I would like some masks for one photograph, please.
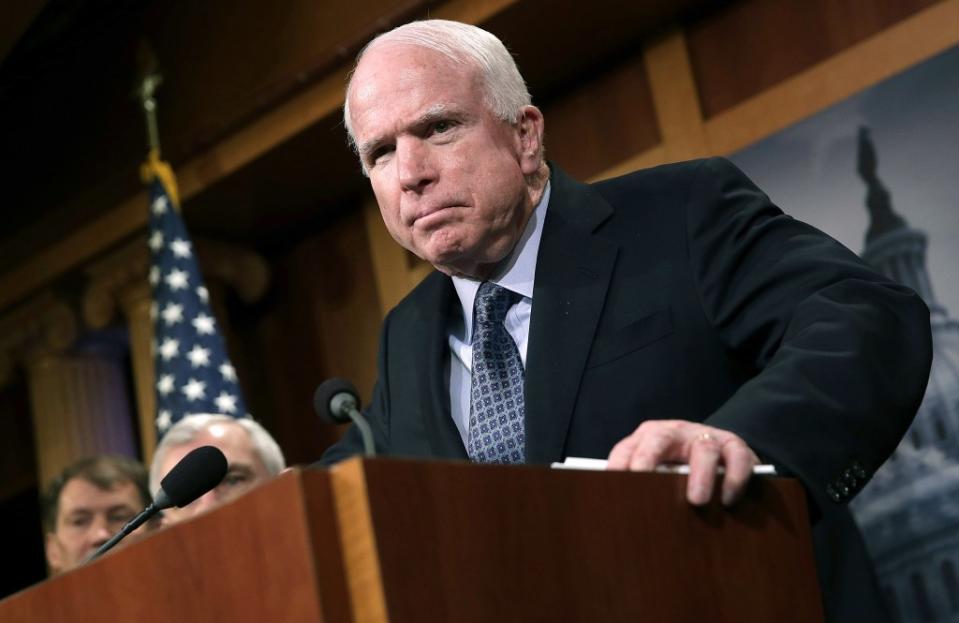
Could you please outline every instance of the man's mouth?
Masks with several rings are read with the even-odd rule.
[[[419,210],[415,215],[413,219],[413,224],[422,227],[428,227],[436,221],[442,220],[445,216],[445,212],[461,206],[454,204],[441,204],[441,205]]]

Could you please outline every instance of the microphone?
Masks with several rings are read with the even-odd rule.
[[[228,463],[223,453],[216,447],[207,445],[194,449],[180,460],[161,481],[161,485],[153,504],[159,511],[174,506],[180,508],[188,505],[204,494],[219,485],[228,470]]]
[[[228,470],[228,464],[226,458],[218,448],[211,446],[202,446],[195,449],[182,458],[161,481],[161,486],[153,502],[121,528],[119,532],[94,552],[85,562],[90,562],[111,549],[125,537],[160,511],[173,506],[180,507],[188,505],[220,483]]]
[[[344,379],[336,378],[331,378],[320,384],[314,395],[314,409],[318,416],[326,422],[335,424],[346,423],[352,421],[357,427],[363,440],[366,457],[375,457],[375,451],[371,429],[366,419],[359,411],[359,401],[358,394],[353,384]]]

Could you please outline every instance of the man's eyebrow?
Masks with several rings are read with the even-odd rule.
[[[135,511],[135,506],[127,503],[121,503],[110,506],[107,510],[107,512],[110,513],[117,511],[124,511],[131,510]]]
[[[453,105],[443,103],[432,106],[422,113],[411,125],[411,127],[419,127],[430,124],[438,120],[452,115],[456,116],[460,111]]]
[[[440,103],[432,106],[427,109],[404,128],[420,128],[428,125],[438,120],[451,116],[463,116],[462,111],[456,106],[446,103]],[[380,135],[358,145],[358,154],[363,157],[374,151],[387,140]]]

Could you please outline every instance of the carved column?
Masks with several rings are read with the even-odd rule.
[[[155,366],[153,358],[153,350],[152,299],[149,285],[145,283],[131,285],[123,289],[119,297],[120,305],[127,324],[129,335],[130,353],[143,459],[146,464],[150,464],[156,444],[155,423],[156,404],[155,383]]]
[[[135,456],[135,452],[121,352],[94,343],[73,349],[78,334],[76,314],[68,304],[50,293],[45,293],[21,306],[0,320],[0,335],[4,336],[0,346],[0,383],[16,364],[27,370],[40,481],[45,483],[69,463],[91,454],[106,452]]]
[[[83,314],[85,322],[90,328],[101,329],[113,322],[118,309],[122,310],[128,330],[132,370],[143,461],[149,465],[156,443],[154,422],[156,405],[154,385],[153,332],[151,313],[152,302],[148,276],[148,247],[144,236],[138,236],[129,243],[98,262],[89,266],[86,271],[90,281],[83,297]]]

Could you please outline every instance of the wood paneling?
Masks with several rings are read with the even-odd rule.
[[[699,88],[702,108],[707,119],[747,99],[865,39],[926,7],[936,4],[938,0],[747,0],[729,4],[722,10],[704,15],[686,24],[689,52]]]
[[[547,158],[555,161],[574,177],[585,179],[625,159],[658,143],[660,138],[647,75],[642,56],[637,55],[610,69],[601,72],[565,96],[558,98],[545,107]]]
[[[356,45],[377,30],[388,27],[399,18],[386,0],[364,0],[362,13],[338,3],[301,2],[297,6],[317,20],[331,10],[337,15],[322,26],[322,32],[336,32],[338,39],[316,43],[316,49],[296,49],[300,61],[321,49],[335,56],[305,67],[324,67],[318,78],[305,71],[291,78],[312,80],[308,85],[288,85],[280,99],[271,88],[263,88],[272,95],[251,109],[236,101],[238,85],[226,89],[229,98],[213,95],[224,81],[242,79],[213,76],[205,65],[197,71],[212,82],[197,81],[192,77],[177,90],[167,85],[158,97],[162,137],[184,133],[184,122],[192,134],[216,136],[215,144],[207,137],[188,148],[178,148],[176,139],[166,148],[174,157],[184,211],[190,213],[190,198],[276,148],[316,123],[337,112],[342,103],[343,88]],[[42,225],[33,226],[26,242],[13,239],[0,241],[0,255],[13,265],[0,267],[0,310],[10,305],[43,284],[51,281],[146,226],[145,193],[136,193],[136,169],[146,149],[125,147],[108,151],[109,161],[94,159],[74,160],[70,180],[57,180],[57,185],[79,195],[84,176],[76,173],[95,161],[102,174],[113,174],[106,185],[126,189],[118,196],[115,188],[76,199]],[[452,0],[431,13],[435,17],[482,22],[516,0]],[[211,131],[179,116],[192,114],[192,108],[177,112],[180,104],[166,103],[169,98],[200,102],[210,97],[216,104],[202,104],[200,115],[209,121],[229,103],[236,105],[226,129]],[[134,123],[129,120],[131,104],[123,95],[116,95],[110,102],[121,111],[94,124],[98,137],[106,124],[116,126],[109,136],[121,135],[128,144],[130,132],[139,132],[142,122],[134,112]],[[183,34],[178,30],[169,35],[172,48],[184,47],[182,65],[167,66],[166,73],[192,75],[197,52],[195,45],[184,45]],[[222,37],[206,34],[220,27],[208,25],[207,29],[191,26],[202,40],[212,42],[205,49],[227,64],[231,73],[245,68],[230,55],[223,57],[213,50]],[[247,46],[249,54],[263,54],[263,48],[242,41],[230,43],[227,48]],[[87,128],[81,124],[64,134],[86,136]],[[263,28],[255,19],[246,18],[243,29]],[[363,31],[339,30],[345,18],[352,27],[364,26]],[[277,78],[264,67],[260,68],[264,82]],[[185,3],[201,14],[210,9],[205,5]],[[282,9],[274,8],[275,20],[287,19]],[[228,14],[234,12],[231,5],[221,9]],[[132,75],[132,70],[125,66],[123,73]],[[88,145],[100,142],[90,136]],[[336,143],[346,145],[342,135]]]
[[[272,261],[273,288],[261,305],[252,310],[234,309],[233,324],[242,352],[248,401],[256,416],[264,421],[285,451],[289,463],[308,463],[318,460],[323,450],[337,439],[341,431],[336,427],[321,423],[313,411],[313,392],[319,383],[331,376],[347,378],[355,383],[364,405],[369,403],[375,378],[375,362],[381,316],[363,217],[358,210],[332,223],[322,232],[301,242],[293,249]]]
[[[666,161],[680,161],[702,156],[706,150],[705,135],[702,128],[703,119],[698,101],[697,88],[691,68],[684,36],[681,30],[673,30],[649,43],[644,53],[645,64],[649,75],[657,121],[663,140],[664,157]]]
[[[822,62],[716,115],[705,122],[708,146],[712,153],[728,154],[743,148],[831,106],[853,95],[959,44],[959,0],[945,0],[886,29],[879,35],[863,40]]]

